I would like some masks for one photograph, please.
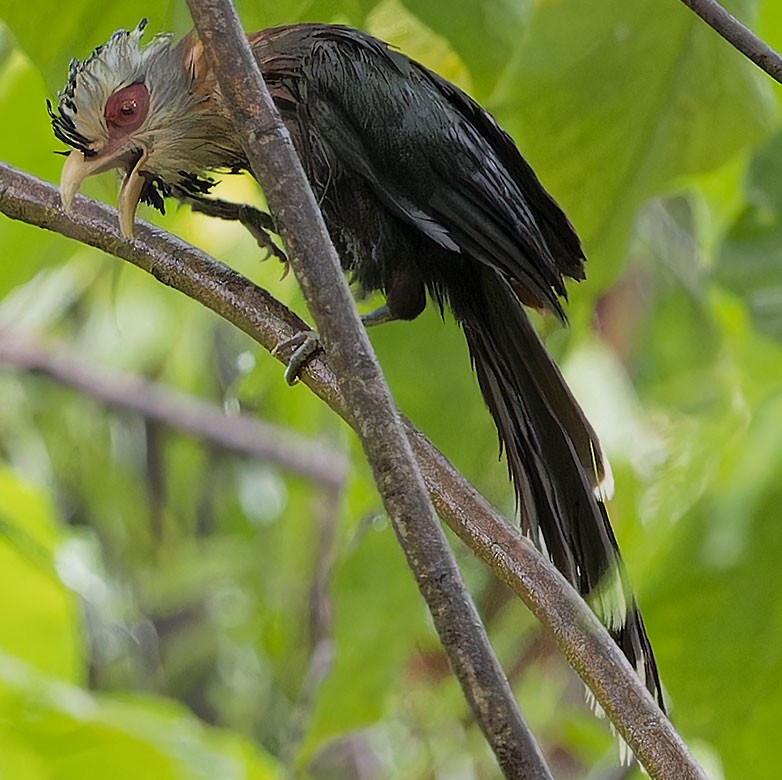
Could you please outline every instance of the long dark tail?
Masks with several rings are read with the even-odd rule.
[[[596,436],[553,361],[547,353],[511,285],[492,268],[481,267],[479,287],[460,316],[483,395],[495,421],[521,509],[523,529],[588,601],[662,708],[664,704],[657,668],[644,625],[625,573],[618,547],[602,498],[611,475]]]

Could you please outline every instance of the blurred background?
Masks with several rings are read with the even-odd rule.
[[[0,222],[0,757],[0,777],[18,780],[117,778],[484,779],[500,775],[454,684],[351,432],[303,387],[286,387],[279,364],[210,312],[122,262],[58,236],[1,217]],[[778,89],[676,0],[281,0],[265,3],[238,3],[247,30],[303,20],[339,21],[369,30],[460,85],[496,115],[574,222],[587,247],[589,279],[571,287],[570,329],[539,323],[611,457],[617,485],[610,511],[657,655],[674,722],[712,779],[779,777],[776,735],[782,711],[782,145]],[[185,3],[150,0],[136,11],[96,0],[0,1],[0,159],[54,183],[62,166],[44,104],[64,86],[69,58],[83,58],[115,30],[149,16],[151,30],[183,34],[191,27]],[[399,406],[506,516],[513,518],[513,495],[461,336],[451,320],[428,310],[418,321],[374,329],[371,335]],[[457,542],[455,550],[508,676],[557,778],[639,778],[638,770],[617,770],[617,749],[608,727],[586,707],[581,684],[527,611]],[[333,467],[331,477],[228,450],[224,436],[189,432],[128,408],[141,397],[184,406],[174,392],[200,398],[195,417],[257,418],[278,425],[272,440],[318,453]],[[212,253],[306,316],[297,287],[240,229],[171,206],[165,218],[143,208],[141,214]],[[782,47],[782,7],[771,0],[741,0],[728,6],[772,45]],[[216,190],[221,197],[264,205],[253,181],[233,176]],[[84,193],[114,203],[118,183],[111,174],[87,181]],[[100,391],[108,382],[119,396],[109,407]]]

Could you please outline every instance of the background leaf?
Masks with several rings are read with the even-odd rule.
[[[496,776],[496,764],[467,714],[381,508],[354,435],[303,388],[287,388],[275,361],[201,307],[117,261],[41,230],[0,219],[0,337],[27,341],[105,372],[120,369],[213,401],[216,408],[266,418],[330,446],[350,459],[350,474],[339,498],[308,481],[115,410],[46,379],[0,366],[0,650],[0,776],[17,778],[138,777],[482,778]],[[778,89],[678,2],[608,0],[540,2],[301,0],[264,4],[242,1],[238,7],[248,29],[307,19],[361,25],[457,83],[494,112],[574,221],[586,244],[589,281],[572,289],[569,330],[538,322],[610,454],[617,483],[611,514],[659,661],[674,720],[713,778],[776,779],[779,773],[774,737],[782,705],[779,671],[782,634],[778,531],[782,378],[779,257],[782,151]],[[91,0],[0,2],[0,158],[54,182],[62,166],[44,106],[64,84],[68,63],[148,15],[151,30],[184,34],[191,26],[185,4],[156,1],[137,11]],[[498,460],[496,432],[480,398],[462,337],[450,318],[429,310],[414,323],[394,323],[370,333],[399,405],[509,518],[516,512],[504,463]],[[584,706],[582,686],[526,611],[457,543],[454,548],[518,698],[558,778],[607,777],[618,756],[611,734]],[[237,228],[175,209],[150,218],[224,260],[306,316],[295,282],[274,262],[260,263],[254,242]],[[729,3],[733,12],[782,48],[778,2]],[[252,180],[232,176],[218,191],[232,200],[264,203]],[[117,181],[109,175],[86,182],[86,194],[114,203]]]

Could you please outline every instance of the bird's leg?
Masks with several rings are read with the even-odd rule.
[[[293,337],[282,342],[273,349],[272,354],[276,356],[279,352],[291,348],[293,349],[284,373],[284,378],[289,385],[294,385],[299,379],[300,372],[307,363],[320,349],[320,338],[318,332],[314,330],[306,330],[298,333]],[[361,316],[362,323],[367,327],[373,326],[397,320],[387,305],[383,305],[373,311]]]
[[[272,351],[272,355],[276,356],[280,352],[292,348],[293,350],[287,364],[284,374],[285,381],[290,385],[296,384],[299,380],[300,372],[307,363],[320,349],[320,338],[318,332],[314,330],[305,330],[296,334],[291,338],[279,343]]]
[[[365,327],[370,327],[395,321],[399,318],[392,313],[387,303],[360,317]]]
[[[181,202],[190,206],[192,210],[209,216],[231,221],[238,221],[250,232],[260,247],[276,257],[285,265],[285,275],[288,270],[288,259],[284,252],[273,241],[268,232],[276,232],[274,220],[269,214],[246,204],[239,204],[219,199],[202,197],[175,185],[171,189],[171,195],[175,197]]]

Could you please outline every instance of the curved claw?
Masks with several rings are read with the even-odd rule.
[[[320,338],[317,331],[309,330],[298,333],[291,338],[277,345],[271,352],[275,356],[280,352],[290,348],[295,348],[289,359],[284,374],[285,381],[290,385],[296,384],[299,380],[299,375],[302,369],[320,348]]]

